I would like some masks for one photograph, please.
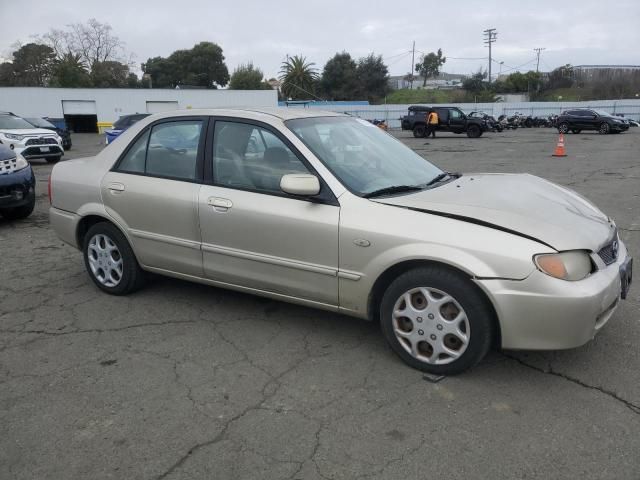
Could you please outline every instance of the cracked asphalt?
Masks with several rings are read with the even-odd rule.
[[[80,253],[58,240],[48,225],[46,183],[51,166],[35,161],[38,197],[36,212],[27,220],[12,222],[0,219],[0,479],[388,479],[457,478],[506,479],[527,478],[640,479],[640,289],[637,283],[603,331],[585,347],[561,352],[492,352],[482,364],[466,374],[432,383],[404,364],[387,348],[377,325],[347,317],[171,279],[158,278],[141,291],[128,297],[113,297],[100,293],[86,275]],[[605,136],[589,133],[566,136],[568,158],[551,158],[558,135],[548,128],[489,134],[477,140],[445,133],[434,139],[413,139],[408,133],[396,133],[409,146],[449,171],[529,172],[571,187],[586,196],[616,219],[629,250],[640,259],[640,131]],[[66,156],[72,158],[99,150],[102,139],[95,135],[74,135],[74,148]]]

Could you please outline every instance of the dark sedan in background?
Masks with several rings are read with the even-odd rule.
[[[46,118],[35,117],[23,118],[35,127],[40,128],[51,130],[56,132],[62,139],[62,143],[64,151],[70,150],[72,146],[72,143],[70,131],[66,128],[61,128],[55,125],[50,121]]]
[[[32,169],[28,161],[22,156],[3,144],[0,144],[0,215],[10,220],[25,218],[31,214],[35,206],[35,186],[36,180]]]
[[[629,127],[629,122],[625,119],[608,113],[602,110],[590,109],[571,109],[563,112],[557,119],[558,131],[561,133],[567,133],[570,131],[575,134],[579,133],[583,130],[593,130],[597,131],[601,134],[618,133],[627,131]]]
[[[145,114],[135,113],[137,114],[125,115],[120,117],[113,125],[112,129],[106,130],[105,133],[105,143],[109,144],[117,138],[123,132],[134,124],[150,115],[151,114]]]

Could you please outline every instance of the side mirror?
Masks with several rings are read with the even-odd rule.
[[[316,176],[308,174],[287,174],[282,176],[280,183],[280,187],[283,192],[293,195],[302,196],[312,196],[317,195],[320,191],[320,182]]]

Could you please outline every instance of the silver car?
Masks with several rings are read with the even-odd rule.
[[[630,287],[632,262],[612,219],[575,192],[530,175],[445,173],[369,122],[347,116],[313,110],[276,108],[256,110],[193,110],[153,115],[139,122],[96,156],[56,164],[50,179],[50,222],[61,239],[81,250],[91,279],[101,290],[115,295],[127,294],[142,286],[146,271],[379,321],[390,346],[410,366],[436,374],[456,374],[480,362],[492,345],[508,349],[566,349],[585,344],[605,325]]]

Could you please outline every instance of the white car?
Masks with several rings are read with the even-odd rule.
[[[44,158],[47,162],[52,163],[59,161],[64,154],[64,150],[62,144],[62,138],[54,132],[50,130],[35,127],[24,119],[10,113],[0,113],[0,143],[5,144],[17,154],[19,154],[27,160],[37,158]]]
[[[195,110],[166,112],[142,119],[96,156],[56,164],[50,178],[50,223],[61,239],[82,251],[89,276],[100,290],[121,296],[140,287],[147,271],[320,308],[378,321],[392,348],[411,366],[436,374],[455,374],[478,363],[493,344],[512,349],[568,349],[586,343],[604,326],[627,293],[632,279],[632,261],[612,220],[579,194],[532,175],[498,174],[458,174],[444,172],[371,123],[347,116],[307,109],[266,109],[256,110]]]

